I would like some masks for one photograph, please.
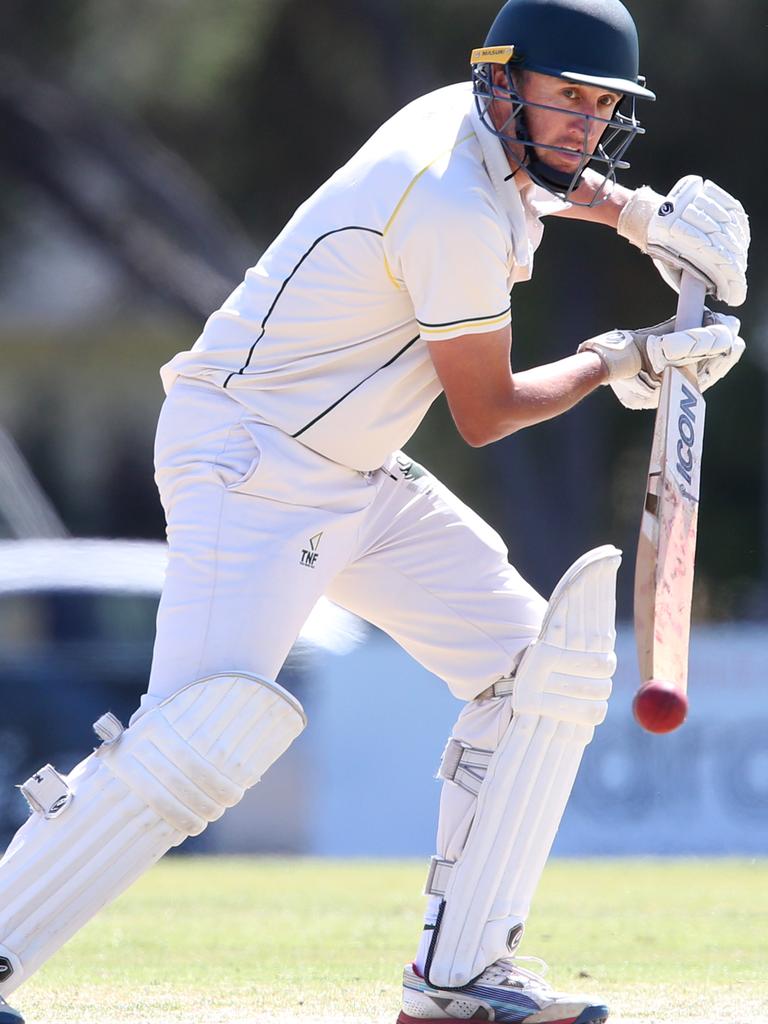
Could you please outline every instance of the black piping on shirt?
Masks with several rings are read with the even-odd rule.
[[[499,313],[471,318],[463,318],[453,321],[441,323],[429,323],[418,321],[420,326],[428,328],[436,328],[449,327],[464,323],[471,323],[479,321],[495,319],[503,316],[510,311],[510,307],[508,306]]]
[[[413,338],[385,363],[371,372],[364,378],[298,431],[291,436],[297,438],[335,408],[350,395],[381,370],[391,365],[415,343],[421,337],[418,335]]]
[[[224,382],[223,387],[225,389],[234,375],[243,375],[249,365],[256,346],[264,336],[267,323],[286,287],[304,262],[310,255],[320,242],[330,236],[340,232],[356,230],[368,232],[383,237],[382,231],[368,227],[354,226],[346,226],[329,231],[315,239],[309,248],[302,256],[288,276],[283,282],[267,312],[262,322],[260,333],[249,350],[247,358],[243,366],[237,371],[231,372]]]

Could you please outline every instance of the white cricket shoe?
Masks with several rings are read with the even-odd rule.
[[[24,1019],[20,1013],[8,1005],[4,999],[0,996],[0,1024],[24,1024]]]
[[[447,1021],[460,1020],[469,1024],[492,1021],[531,1024],[604,1024],[608,1017],[608,1008],[581,996],[556,993],[541,976],[508,959],[496,961],[469,985],[455,989],[440,989],[432,987],[408,964],[404,971],[403,1008],[398,1018],[398,1024],[443,1024]]]

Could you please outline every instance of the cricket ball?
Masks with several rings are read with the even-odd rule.
[[[687,715],[688,703],[685,693],[672,683],[661,680],[649,680],[638,690],[633,701],[633,711],[636,721],[646,730],[653,733],[661,734],[673,731],[683,723]]]

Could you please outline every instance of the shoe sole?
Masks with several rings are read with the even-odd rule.
[[[606,1007],[589,1007],[577,1017],[562,1018],[547,1022],[547,1024],[607,1024],[608,1018],[608,1011]],[[461,1024],[488,1024],[488,1018],[476,1018],[464,1019],[447,1017],[426,1019],[422,1018],[414,1018],[401,1011],[397,1019],[397,1024],[443,1024],[455,1020],[461,1020]],[[525,1024],[524,1018],[518,1024]]]

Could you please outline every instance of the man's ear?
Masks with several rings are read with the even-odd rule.
[[[506,91],[509,89],[508,69],[506,65],[494,64],[492,67],[492,83],[494,87],[498,87]],[[524,73],[520,68],[513,72],[513,87],[521,96],[524,82]]]
[[[506,89],[508,85],[507,72],[506,67],[495,63],[492,67],[492,81],[494,86],[499,86]]]

